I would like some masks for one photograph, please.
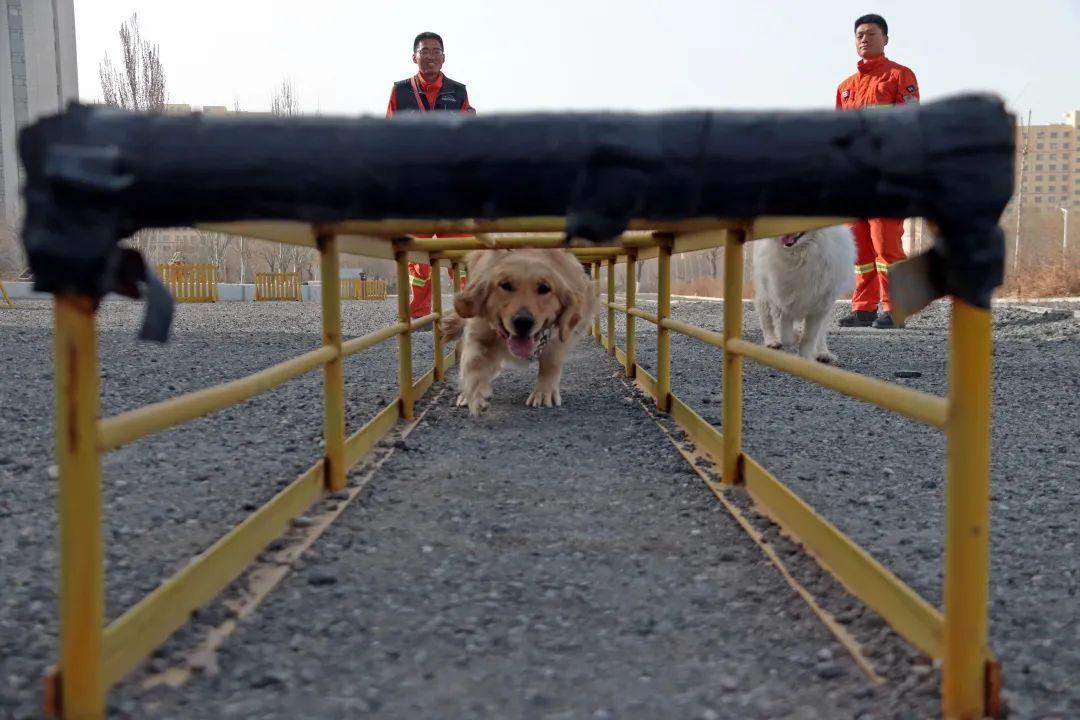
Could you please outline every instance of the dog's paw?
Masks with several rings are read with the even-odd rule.
[[[526,405],[530,407],[544,407],[561,406],[561,396],[558,388],[544,388],[537,386],[532,392],[526,401]]]
[[[489,401],[481,397],[475,397],[468,404],[470,415],[474,417],[478,416],[489,408]]]
[[[480,393],[474,393],[470,394],[460,393],[455,403],[459,407],[467,407],[472,416],[477,416],[489,408],[489,397],[485,397]]]
[[[834,354],[828,351],[818,352],[815,356],[815,360],[822,363],[827,364],[831,364],[835,362],[837,358]]]
[[[782,343],[776,340],[774,340],[766,343],[766,347],[779,350],[783,347]]]

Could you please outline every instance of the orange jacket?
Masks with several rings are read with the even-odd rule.
[[[883,56],[868,60],[860,60],[858,64],[858,72],[844,80],[839,86],[836,93],[836,109],[847,110],[872,106],[910,104],[919,102],[919,90],[915,74],[908,68]]]
[[[435,82],[429,83],[423,79],[422,75],[418,73],[415,77],[420,87],[423,91],[428,101],[429,106],[433,107],[443,84],[443,75],[441,72]],[[392,117],[397,110],[396,94],[392,89],[387,111],[387,117]],[[469,112],[470,108],[467,95],[461,109],[462,112]]]

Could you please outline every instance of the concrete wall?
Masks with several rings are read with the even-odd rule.
[[[45,115],[55,114],[78,96],[74,11],[73,0],[0,0],[0,138],[0,213],[9,225],[17,227],[19,214],[19,168],[16,151],[17,132],[24,126]]]

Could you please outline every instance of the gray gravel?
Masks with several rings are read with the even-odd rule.
[[[140,690],[137,675],[110,696],[116,717],[357,717],[928,717],[937,712],[936,674],[804,557],[785,549],[785,561],[860,640],[887,685],[875,689],[690,471],[596,347],[577,349],[566,371],[563,410],[530,412],[523,404],[532,376],[516,371],[499,378],[492,412],[474,423],[442,396],[416,432],[396,448],[362,500],[350,507],[314,550],[224,646],[215,676],[197,678],[179,690]],[[992,645],[1003,661],[1013,717],[1080,716],[1077,583],[1078,403],[1080,326],[1067,305],[1047,315],[1011,308],[996,312]],[[109,617],[113,617],[273,494],[318,457],[321,428],[321,376],[316,372],[243,405],[111,453],[105,460]],[[939,603],[943,444],[939,434],[748,363],[744,438],[749,451],[928,598]],[[40,673],[55,654],[55,487],[51,477],[51,324],[48,304],[25,302],[0,316],[0,579],[0,717],[37,717]],[[108,414],[239,376],[318,345],[317,304],[181,306],[174,341],[165,349],[135,342],[139,307],[115,301],[101,310],[102,410]],[[829,342],[843,365],[891,378],[896,369],[922,372],[904,383],[936,392],[943,390],[946,310],[935,307],[902,333],[839,331]],[[392,342],[347,361],[348,426],[354,430],[395,395],[396,348]],[[719,361],[715,351],[676,336],[673,342],[673,389],[719,425]],[[226,615],[217,603],[158,652],[149,669],[167,667]],[[391,302],[345,304],[347,337],[379,328],[394,316]],[[719,330],[722,305],[681,301],[674,317]],[[429,336],[422,336],[413,358],[418,375],[431,362]],[[640,358],[648,366],[655,337],[640,320]],[[744,325],[752,338],[757,326],[748,309]]]
[[[1074,316],[1078,303],[1044,303],[1052,313],[1034,312],[1010,304],[995,308],[992,495],[991,646],[1004,663],[1005,695],[1016,718],[1080,717],[1080,598],[1080,523],[1075,512],[1080,500],[1080,319]],[[748,451],[829,519],[934,604],[941,604],[944,490],[944,439],[942,433],[748,361],[744,369],[744,444]],[[842,367],[940,394],[945,393],[949,305],[937,302],[899,333],[834,327],[829,342]],[[717,426],[721,425],[719,352],[676,334],[672,339],[672,389]],[[675,302],[672,316],[717,331],[722,329],[722,302]],[[638,320],[639,358],[652,371],[656,334],[650,325]],[[746,337],[760,343],[762,334],[748,305],[743,324]],[[918,370],[919,378],[895,379],[898,370]]]

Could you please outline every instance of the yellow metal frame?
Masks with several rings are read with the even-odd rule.
[[[178,303],[204,303],[217,302],[219,298],[218,291],[217,266],[210,264],[164,264],[156,266],[158,273],[167,288]]]
[[[0,296],[3,300],[3,305],[7,307],[13,307],[15,304],[11,297],[10,297],[2,280],[0,280]]]
[[[243,378],[100,420],[94,305],[87,297],[58,296],[56,300],[56,436],[60,483],[60,659],[45,683],[48,710],[65,718],[103,718],[106,692],[187,620],[188,615],[231,583],[287,524],[327,492],[345,487],[346,473],[399,421],[413,418],[414,404],[460,357],[460,347],[450,355],[442,352],[442,260],[450,261],[456,288],[460,286],[462,255],[479,247],[562,247],[563,218],[519,218],[499,221],[353,222],[314,227],[298,222],[234,223],[207,227],[215,230],[317,247],[322,267],[322,347]],[[721,496],[741,484],[759,507],[920,652],[943,662],[942,713],[949,718],[979,718],[996,713],[999,668],[987,645],[991,337],[989,312],[953,300],[948,396],[941,398],[771,350],[742,339],[742,267],[746,241],[843,222],[842,218],[764,218],[750,220],[702,219],[662,224],[631,223],[631,231],[606,246],[573,243],[571,248],[591,274],[597,295],[601,296],[601,263],[607,264],[606,338],[598,314],[590,332],[634,380],[721,468],[723,483],[709,486]],[[234,404],[319,367],[323,368],[325,454],[308,471],[112,623],[103,627],[104,591],[101,521],[101,453]],[[741,447],[743,359],[755,361],[944,430],[948,445],[947,468],[944,612],[934,608],[766,470]],[[364,337],[344,340],[341,334],[342,283],[338,255],[346,251],[396,260],[398,322]],[[671,319],[671,254],[723,246],[725,261],[723,331],[718,333]],[[398,341],[400,395],[353,435],[345,438],[343,359],[396,336]],[[692,337],[721,350],[723,434],[671,392],[670,333]],[[408,310],[409,261],[432,264],[433,314],[414,320]],[[653,258],[659,261],[657,314],[637,308],[636,263]],[[414,382],[411,355],[413,330],[435,322],[433,368]],[[636,365],[635,319],[658,326],[656,377]],[[626,263],[625,304],[617,303],[615,267]],[[615,342],[616,311],[626,316],[626,350]],[[405,233],[473,233],[476,237],[416,239]]]

